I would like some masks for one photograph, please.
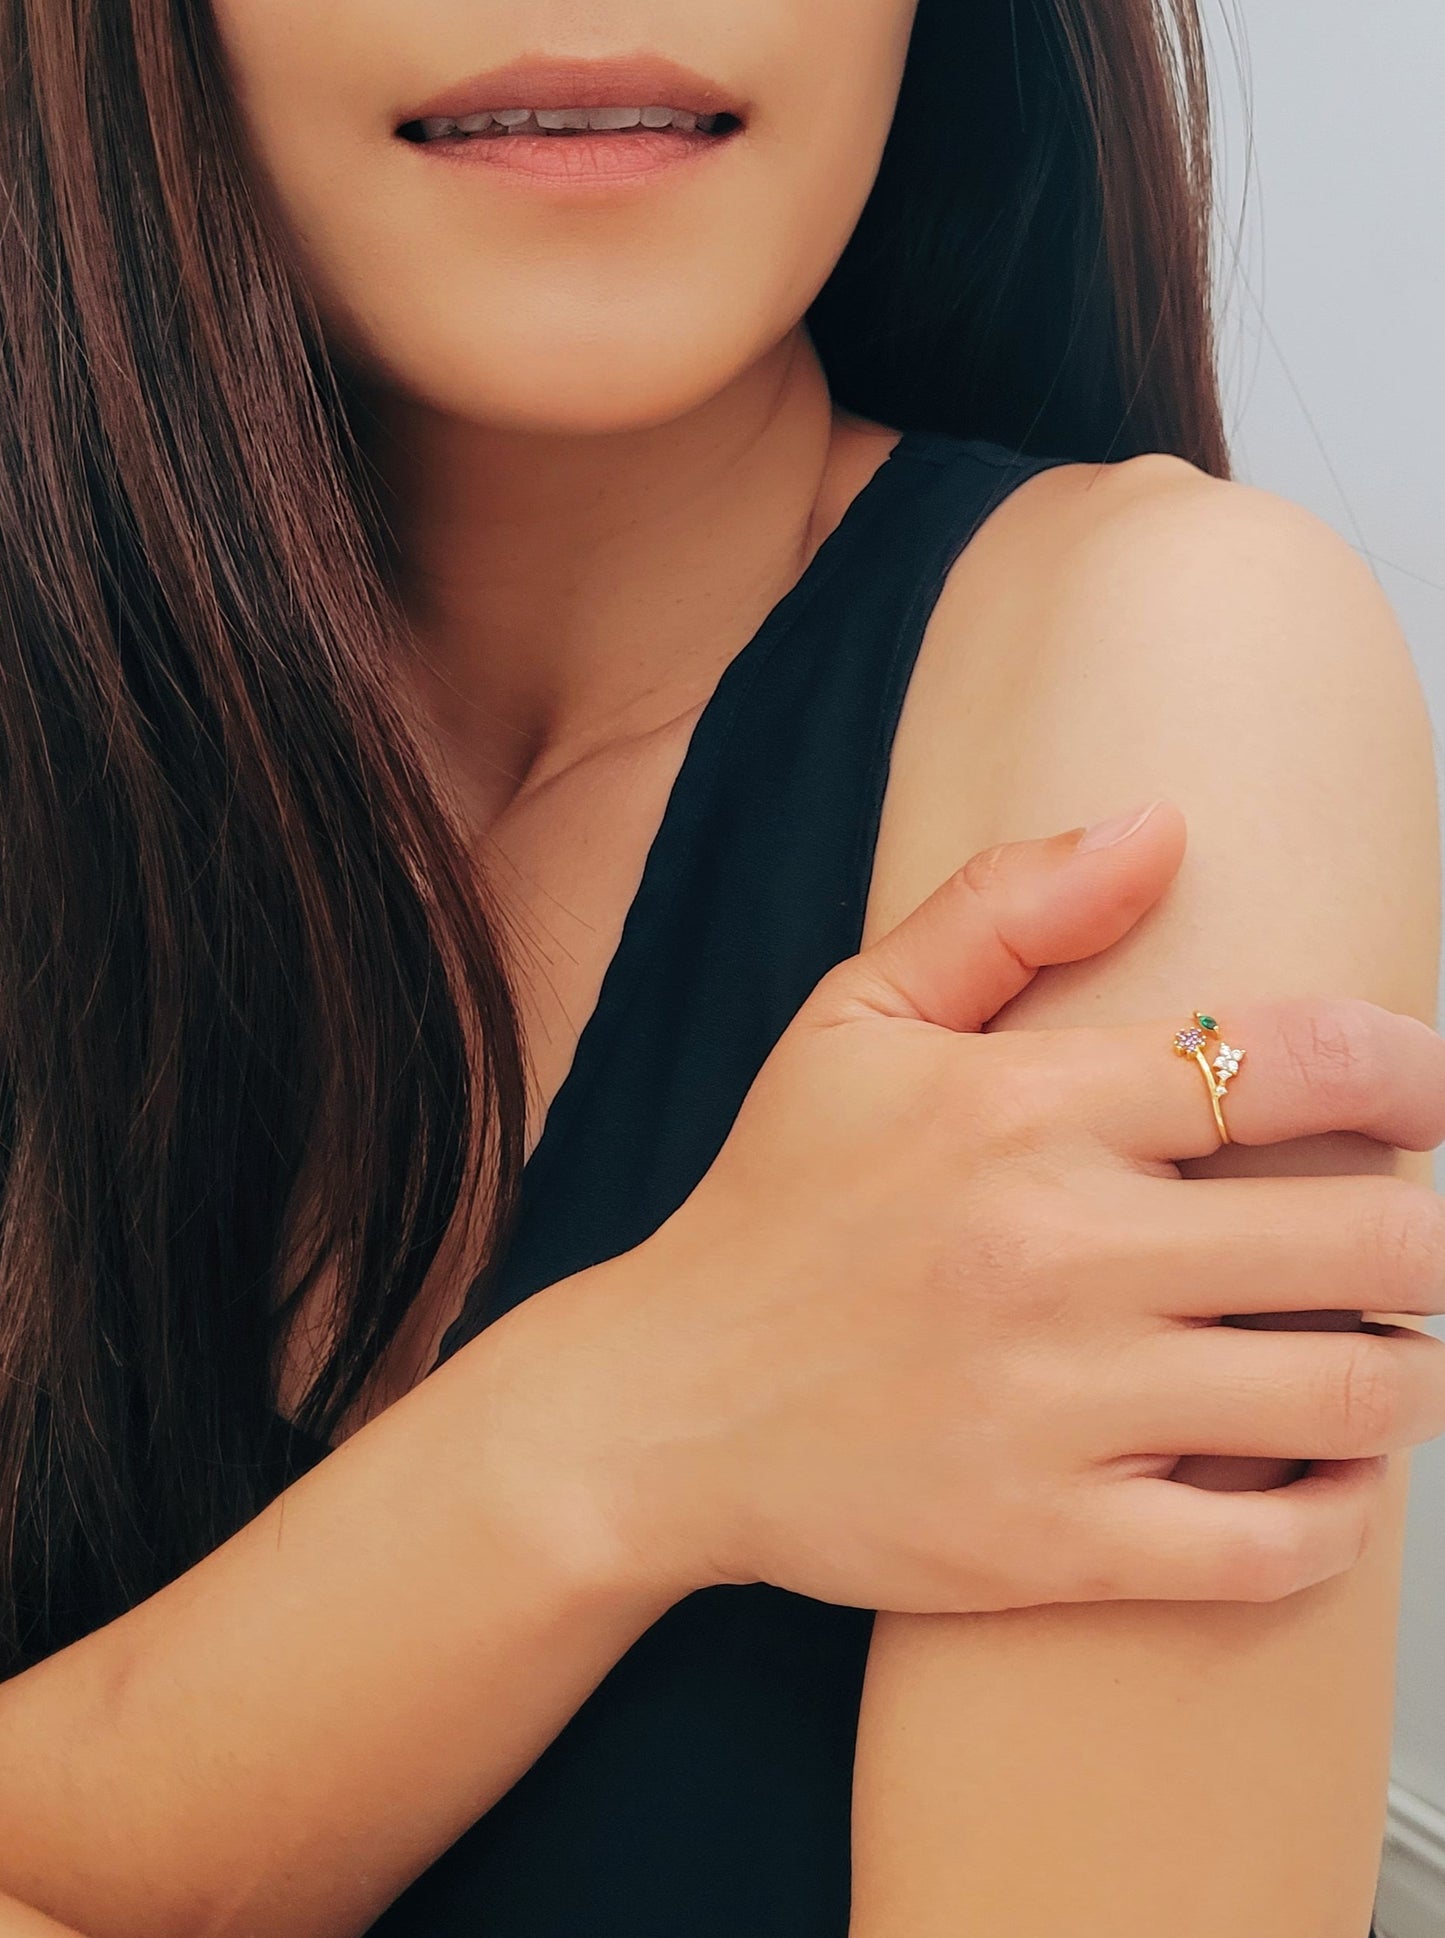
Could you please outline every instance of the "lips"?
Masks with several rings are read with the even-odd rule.
[[[654,105],[685,109],[697,115],[726,114],[744,122],[749,104],[722,85],[659,55],[641,55],[598,60],[524,58],[462,80],[417,103],[398,119],[398,129],[430,117],[455,120],[496,109],[643,106]]]

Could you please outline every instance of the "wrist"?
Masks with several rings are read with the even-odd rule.
[[[707,1519],[702,1488],[688,1477],[686,1408],[669,1354],[658,1351],[647,1313],[668,1295],[676,1269],[647,1243],[541,1290],[485,1329],[423,1384],[446,1379],[452,1367],[466,1424],[468,1482],[488,1520],[554,1576],[560,1593],[654,1620],[685,1595],[723,1577],[705,1561]]]

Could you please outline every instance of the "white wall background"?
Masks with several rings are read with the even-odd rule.
[[[1445,794],[1445,141],[1445,0],[1201,0],[1212,54],[1218,170],[1219,301],[1225,394],[1238,476],[1292,498],[1327,519],[1370,560],[1406,631],[1432,708]],[[1411,1513],[1399,1655],[1391,1819],[1377,1919],[1381,1938],[1445,1938],[1445,1440],[1412,1455]],[[1436,1177],[1445,1189],[1445,1153]]]

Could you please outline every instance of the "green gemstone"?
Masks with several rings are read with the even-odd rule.
[[[1201,1012],[1196,1012],[1198,1022],[1204,1029],[1212,1031],[1218,1029],[1216,1019]]]

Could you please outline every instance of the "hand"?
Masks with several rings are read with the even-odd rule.
[[[1440,1312],[1445,1206],[1431,1189],[1390,1175],[1183,1180],[1173,1161],[1212,1153],[1219,1137],[1198,1068],[1170,1052],[1183,1013],[1122,1027],[984,1033],[983,1027],[1043,964],[1080,960],[1113,945],[1163,893],[1183,854],[1183,818],[1166,803],[1121,844],[1080,850],[1080,830],[977,855],[891,933],[823,978],[760,1072],[715,1163],[690,1197],[642,1248],[528,1302],[545,1333],[534,1376],[552,1395],[553,1444],[582,1448],[640,1565],[676,1595],[712,1582],[765,1580],[825,1600],[899,1611],[961,1611],[1116,1598],[1272,1600],[1349,1568],[1364,1549],[1377,1513],[1387,1454],[1445,1431],[1445,1344],[1408,1327],[1310,1334],[1220,1327],[1222,1315],[1305,1311]],[[1425,1024],[1360,1000],[1318,999],[1231,1005],[1228,1031],[1249,1053],[1226,1105],[1235,1141],[1260,1145],[1340,1129],[1419,1151],[1445,1138],[1445,1041]],[[1305,1477],[1267,1492],[1216,1493],[1165,1478],[1190,1454],[1310,1460]]]

